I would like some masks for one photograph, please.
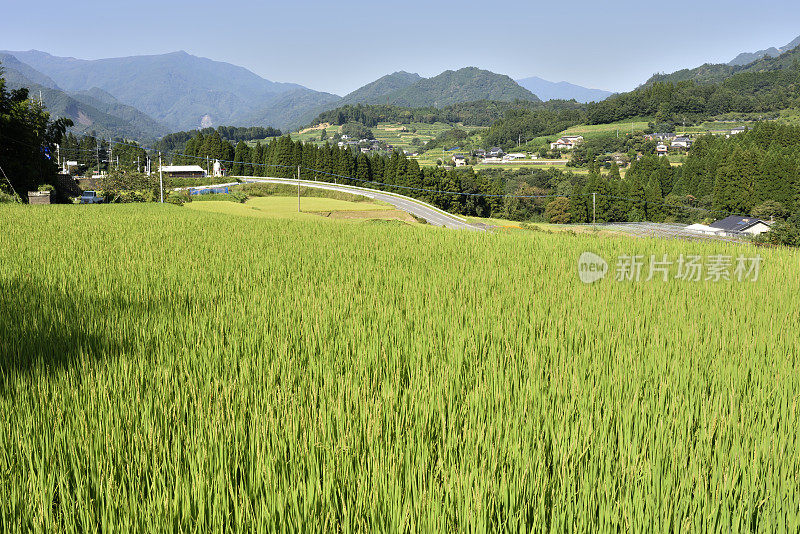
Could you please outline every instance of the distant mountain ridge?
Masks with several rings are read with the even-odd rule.
[[[516,80],[519,85],[527,89],[533,93],[543,101],[554,100],[575,100],[582,103],[601,101],[614,94],[613,92],[600,89],[587,88],[564,81],[558,82],[552,82],[535,76]]]
[[[713,64],[705,64],[692,69],[684,69],[668,74],[663,73],[652,76],[644,85],[650,85],[656,82],[670,82],[675,83],[683,81],[693,81],[699,83],[719,83],[739,73],[776,71],[790,68],[796,63],[800,64],[800,45],[775,57],[767,55],[763,57],[745,65]]]
[[[4,71],[3,75],[9,89],[28,88],[31,100],[41,98],[51,115],[70,118],[74,123],[74,131],[81,133],[95,131],[100,137],[114,137],[119,136],[134,139],[153,139],[168,132],[167,128],[135,108],[123,104],[117,101],[110,95],[96,88],[88,91],[72,93],[63,90],[51,79],[8,54],[0,53],[0,63]]]
[[[734,66],[741,66],[749,64],[765,57],[777,57],[784,53],[793,49],[800,45],[800,35],[791,42],[779,48],[772,47],[754,52],[744,52],[737,55],[734,59],[727,63],[727,65]]]
[[[191,55],[183,51],[166,54],[89,60],[53,56],[43,52],[33,50],[22,52],[7,52],[19,60],[50,78],[66,91],[83,91],[98,88],[106,92],[122,103],[136,108],[172,129],[190,129],[208,125],[230,124],[234,119],[243,121],[243,125],[253,125],[256,116],[274,126],[286,128],[292,122],[300,123],[313,117],[317,108],[338,97],[309,89],[297,84],[272,82],[261,77],[242,67]],[[288,111],[282,108],[279,97],[294,92],[298,107]]]
[[[273,127],[288,130],[310,123],[320,112],[348,105],[363,104],[388,104],[401,107],[438,108],[481,101],[492,102],[542,102],[536,94],[505,75],[473,67],[445,71],[430,78],[403,71],[388,74],[342,97],[310,89],[298,84],[275,82],[263,78],[243,67],[191,55],[184,51],[155,55],[135,56],[90,60],[56,56],[36,50],[0,53],[0,61],[7,68],[11,86],[28,86],[33,92],[42,91],[42,97],[54,115],[63,115],[72,119],[78,132],[96,130],[100,136],[123,136],[138,139],[152,139],[168,132],[226,125]],[[556,96],[542,88],[561,91],[556,97],[581,101],[608,96],[608,92],[583,88],[564,82],[556,84],[536,78],[528,78],[522,82],[533,84],[549,99]]]

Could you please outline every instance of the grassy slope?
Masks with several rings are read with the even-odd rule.
[[[499,530],[616,531],[653,531],[668,525],[725,531],[800,529],[798,390],[800,386],[800,308],[797,252],[759,248],[765,259],[759,283],[578,283],[575,272],[578,254],[589,249],[613,261],[618,254],[749,254],[757,251],[721,243],[686,243],[515,232],[487,234],[396,227],[238,218],[152,204],[147,205],[7,207],[0,210],[0,382],[0,499],[3,530],[87,531],[107,523],[152,532],[171,524],[187,530],[300,530],[313,523],[323,530],[495,531]]]
[[[391,206],[386,204],[373,202],[355,202],[326,198],[317,197],[301,198],[300,204],[303,212],[298,212],[298,202],[297,197],[291,197],[272,196],[251,198],[244,204],[225,201],[211,201],[193,202],[185,204],[186,208],[199,211],[263,218],[270,218],[304,220],[312,220],[320,218],[317,213],[324,213],[340,211],[397,211]]]

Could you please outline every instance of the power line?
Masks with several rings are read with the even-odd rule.
[[[486,198],[536,199],[559,198],[593,197],[593,206],[596,206],[596,196],[609,199],[626,201],[638,205],[650,205],[685,210],[703,211],[710,214],[748,216],[745,214],[724,210],[716,210],[697,206],[677,205],[664,202],[650,201],[617,196],[598,192],[587,192],[579,194],[516,195],[512,194],[473,193],[413,187],[357,178],[307,167],[288,165],[259,163],[213,158],[222,163],[229,163],[254,167],[262,167],[292,169],[299,168],[310,172],[363,183],[411,191],[443,195]],[[174,157],[184,157],[202,160],[209,159],[207,155],[199,156],[172,151],[164,152]],[[147,152],[158,152],[156,149],[136,144],[117,142],[115,144],[141,149]],[[97,149],[80,149],[94,152],[96,150],[99,160],[99,145]],[[593,220],[597,218],[595,213]],[[593,207],[594,212],[597,207]]]

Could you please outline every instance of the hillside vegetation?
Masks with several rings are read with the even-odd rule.
[[[355,104],[385,104],[387,100],[391,100],[391,95],[395,92],[414,84],[423,78],[417,74],[400,71],[382,77],[361,87],[345,96],[341,101],[337,102],[337,107]]]
[[[467,67],[454,71],[448,70],[432,78],[420,80],[414,84],[392,93],[388,96],[389,104],[411,107],[442,107],[452,104],[479,100],[502,101],[509,102],[520,100],[536,102],[540,101],[534,94],[518,85],[515,81],[507,76],[471,67]]]

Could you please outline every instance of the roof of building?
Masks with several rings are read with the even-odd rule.
[[[711,227],[731,232],[741,232],[754,226],[759,223],[762,223],[768,226],[772,226],[770,223],[754,217],[728,216],[728,217],[715,221],[710,224]]]
[[[164,172],[206,172],[203,168],[198,165],[171,165],[169,166],[162,166],[161,169]]]

